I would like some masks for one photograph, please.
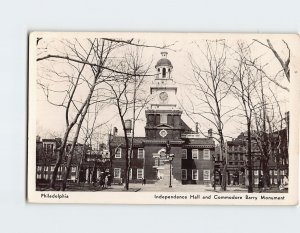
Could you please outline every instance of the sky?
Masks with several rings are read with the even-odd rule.
[[[170,45],[170,49],[162,50],[168,52],[168,59],[172,62],[173,68],[172,75],[178,90],[177,96],[178,100],[182,104],[181,108],[188,108],[191,102],[197,101],[193,96],[191,81],[193,78],[192,66],[190,60],[190,56],[199,65],[205,67],[205,59],[202,52],[205,51],[205,39],[213,40],[225,38],[228,45],[233,47],[240,38],[236,35],[233,39],[230,35],[209,36],[205,37],[194,34],[179,35],[161,34],[148,34],[146,35],[140,35],[134,39],[140,38],[140,41],[148,45],[153,45],[157,46]],[[64,116],[64,109],[50,104],[46,99],[45,94],[39,86],[37,86],[37,97],[36,102],[37,110],[36,114],[37,118],[37,132],[42,138],[47,137],[59,136],[61,137],[65,127]],[[252,50],[252,55],[256,57],[260,56],[262,61],[266,65],[265,69],[270,76],[276,75],[281,68],[274,56],[268,49],[259,44],[255,44]],[[121,132],[121,125],[115,108],[111,106],[105,108],[101,113],[98,121],[104,124],[99,131],[99,134],[106,134],[115,126],[119,128],[119,132]],[[150,65],[149,73],[155,73],[154,67],[156,63],[161,57],[161,49],[153,48],[143,48],[143,58],[144,62]],[[63,46],[58,42],[61,38],[46,37],[44,35],[40,48],[47,48],[42,55],[47,53],[56,53],[64,51]],[[236,137],[241,131],[245,131],[245,127],[240,118],[234,118],[225,125],[224,130],[225,135]],[[200,128],[205,132],[214,126],[202,117],[188,116],[183,112],[182,118],[193,130],[195,127],[195,122],[199,122]],[[270,86],[280,100],[282,111],[290,110],[288,102],[289,93],[271,84]],[[60,64],[58,69],[52,62],[49,67],[45,60],[44,63],[37,63],[37,79],[47,71],[43,68],[63,70],[68,68]],[[287,54],[286,49],[281,41],[282,37],[275,37],[272,41],[275,47],[284,58]],[[145,116],[143,112],[140,119],[136,124],[136,136],[144,136]],[[239,104],[233,97],[224,100],[224,106],[230,107]],[[291,59],[291,68],[296,74],[297,68],[293,59],[293,47],[294,39],[291,40],[290,46],[292,50]],[[146,95],[150,92],[151,79],[154,80],[152,76],[149,82],[144,86]],[[253,42],[252,38],[240,36],[248,43]],[[289,85],[284,78],[280,78],[279,82],[287,86]],[[85,96],[85,90],[78,94],[80,98]],[[59,99],[58,95],[53,97],[54,102]],[[262,38],[258,37],[262,42],[267,38]],[[229,66],[230,64],[230,51],[229,53]],[[288,41],[291,38],[283,38]],[[38,51],[37,57],[41,55]],[[126,36],[122,35],[122,38],[126,38]],[[66,85],[61,82],[61,86]],[[83,38],[79,37],[79,40]],[[99,140],[105,140],[104,138]]]

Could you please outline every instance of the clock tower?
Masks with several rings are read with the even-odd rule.
[[[176,96],[177,92],[177,88],[173,80],[172,72],[173,68],[173,66],[171,62],[167,57],[168,52],[161,52],[162,57],[157,63],[155,66],[156,72],[155,80],[152,83],[150,90],[150,92],[152,96],[152,101],[150,104],[150,108],[152,109],[169,110],[173,110],[177,108],[177,101]]]
[[[173,66],[171,62],[167,57],[168,53],[166,52],[161,52],[162,57],[158,61],[155,66],[156,72],[155,78],[152,83],[150,89],[150,93],[152,96],[152,100],[149,104],[148,108],[145,113],[147,121],[145,129],[146,131],[146,137],[150,139],[180,139],[181,131],[182,130],[181,123],[181,117],[182,111],[178,107],[178,102],[176,97],[177,91],[177,87],[173,79],[172,70],[173,72]]]

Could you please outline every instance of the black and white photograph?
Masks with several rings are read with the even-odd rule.
[[[259,204],[290,205],[297,203],[298,173],[298,149],[294,146],[299,138],[298,132],[299,122],[294,117],[299,115],[299,102],[292,96],[299,96],[299,71],[300,41],[298,35],[286,34],[212,34],[190,33],[89,33],[35,32],[30,34],[29,58],[28,163],[28,201],[33,202],[110,203],[149,204],[232,204],[255,205]]]

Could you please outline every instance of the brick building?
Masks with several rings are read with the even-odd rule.
[[[151,102],[145,112],[146,118],[145,133],[145,137],[134,137],[133,154],[131,158],[130,175],[130,182],[141,182],[144,178],[149,183],[155,183],[163,185],[167,185],[170,178],[170,164],[168,156],[166,153],[166,144],[170,143],[170,154],[174,155],[171,165],[171,178],[175,184],[201,184],[210,182],[213,169],[213,160],[215,144],[210,134],[203,138],[198,134],[197,126],[194,132],[182,119],[182,110],[178,107],[177,96],[177,88],[173,80],[172,72],[173,68],[171,61],[167,57],[167,53],[162,51],[162,57],[157,63],[155,67],[157,72],[155,79],[152,83],[150,89],[150,93],[153,97]],[[122,136],[118,136],[114,133],[111,137],[110,144],[112,156],[113,183],[123,183],[125,168],[125,138]]]
[[[226,177],[228,185],[243,185],[247,184],[247,173],[248,175],[247,166],[247,142],[248,144],[247,132],[242,133],[236,138],[226,143],[227,149],[227,177]],[[268,169],[269,185],[278,185],[278,180],[282,181],[284,176],[284,175],[288,175],[288,147],[287,128],[284,129],[267,135],[269,136],[272,142],[272,152],[268,161]],[[262,165],[261,161],[262,157],[260,150],[257,144],[257,141],[253,135],[251,141],[251,148],[253,179],[253,184],[257,187],[259,183],[259,179],[263,174]],[[217,157],[219,153],[219,150],[217,147],[216,151]]]
[[[83,182],[89,183],[92,181],[92,177],[99,177],[101,172],[108,172],[110,168],[110,163],[109,152],[105,150],[105,146],[103,145],[96,150],[94,150],[82,144],[78,143],[75,148],[74,156],[72,160],[70,173],[68,179],[68,183]],[[56,162],[58,149],[61,144],[61,138],[49,139],[42,139],[37,135],[36,142],[36,184],[37,188],[47,186],[50,182],[52,174]],[[62,181],[65,169],[66,162],[66,158],[67,157],[63,156],[63,160],[58,170],[57,179],[58,183]],[[71,144],[69,143],[66,148],[65,154],[70,150]]]

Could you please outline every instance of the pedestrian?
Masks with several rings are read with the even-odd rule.
[[[143,178],[142,185],[146,185],[146,180],[147,179]]]
[[[258,189],[259,187],[259,192],[262,192],[263,190],[264,184],[263,180],[263,176],[260,176],[259,180]]]
[[[108,188],[108,176],[106,176],[105,179],[105,188]]]
[[[280,191],[281,190],[289,189],[288,188],[289,181],[287,175],[284,175],[283,181],[281,185],[279,187]]]

